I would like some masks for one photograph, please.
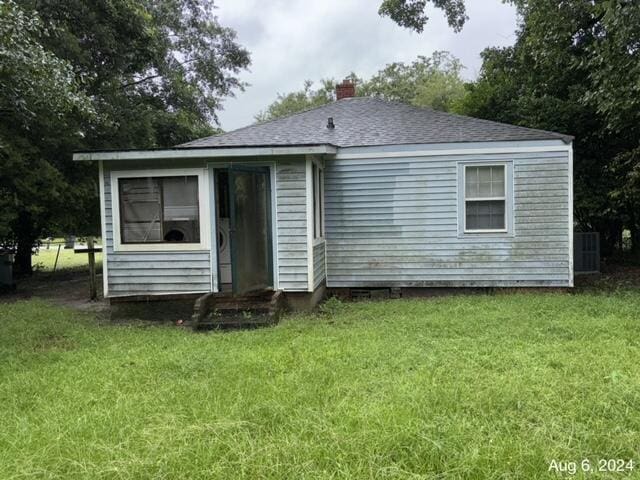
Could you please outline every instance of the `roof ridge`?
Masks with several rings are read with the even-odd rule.
[[[225,132],[195,139],[191,141],[181,144],[175,146],[177,147],[184,147],[196,142],[200,142],[208,139],[220,137],[229,134],[242,131],[248,129],[273,123],[298,116],[308,112],[325,108],[346,100],[361,99],[368,99],[374,97],[360,96],[349,97],[329,102],[325,104],[314,107],[307,108],[303,110],[281,117],[274,118],[263,122],[258,122]]]
[[[566,134],[441,111],[430,107],[414,105],[377,96],[360,96],[347,98],[304,109],[286,116],[248,125],[231,131],[198,139],[179,145],[173,148],[191,148],[216,145],[247,146],[258,145],[331,144],[341,147],[355,146],[430,143],[438,143],[545,140],[559,140],[568,145],[574,138]],[[327,117],[336,117],[338,125],[336,129],[323,128]]]

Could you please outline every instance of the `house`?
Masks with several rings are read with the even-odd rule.
[[[572,136],[481,120],[373,98],[355,97],[352,83],[338,85],[338,100],[322,107],[166,149],[75,153],[75,161],[98,161],[104,245],[104,293],[109,298],[231,291],[238,294],[265,289],[282,290],[288,297],[315,301],[326,288],[429,287],[569,287],[573,285],[572,242]]]

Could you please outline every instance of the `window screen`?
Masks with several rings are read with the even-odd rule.
[[[465,231],[506,230],[506,206],[505,165],[495,166],[465,166]]]
[[[119,179],[119,190],[121,243],[160,243],[169,242],[200,243],[198,191],[198,176],[176,176],[173,177],[123,178]]]

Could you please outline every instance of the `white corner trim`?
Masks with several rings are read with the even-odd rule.
[[[103,298],[109,298],[108,279],[108,254],[106,230],[106,205],[104,179],[104,169],[103,162],[99,161],[99,190],[100,204],[101,226],[102,260],[103,290]]]
[[[270,169],[271,189],[270,195],[271,203],[271,220],[272,257],[273,277],[274,285],[274,290],[279,290],[279,274],[278,223],[277,192],[278,192],[277,177],[277,162],[269,162],[268,165]]]
[[[573,142],[570,145],[568,160],[568,194],[569,198],[568,205],[569,210],[568,214],[569,222],[569,267],[569,287],[574,287],[574,223],[573,190]]]
[[[511,154],[524,153],[547,152],[566,152],[571,150],[571,146],[561,145],[555,146],[519,147],[504,147],[468,149],[454,149],[406,151],[384,152],[358,153],[336,153],[335,159],[358,159],[381,158],[403,158],[416,157],[439,156],[464,155],[485,154]]]
[[[211,214],[210,224],[211,238],[210,269],[210,286],[211,292],[217,293],[219,290],[220,278],[219,280],[218,255],[218,240],[217,236],[218,230],[217,220],[218,216],[216,178],[212,164],[207,165],[208,175],[208,187],[209,207]]]
[[[211,246],[210,236],[211,230],[211,224],[209,194],[208,168],[171,169],[155,169],[111,171],[112,220],[113,230],[113,246],[114,252],[166,252],[189,251],[205,251],[210,252]],[[118,179],[124,178],[175,176],[185,176],[194,175],[198,177],[198,191],[200,226],[200,242],[191,244],[171,243],[156,243],[122,244],[120,234],[120,215],[118,185]]]
[[[311,145],[313,146],[267,147],[205,148],[190,148],[155,150],[109,151],[93,152],[78,152],[73,154],[73,161],[120,160],[194,159],[199,158],[263,156],[322,154],[336,154],[337,148],[331,145]]]
[[[313,228],[315,220],[313,209],[313,188],[312,161],[310,154],[305,157],[305,174],[306,179],[305,183],[306,189],[306,206],[307,220],[306,224],[307,236],[307,264],[308,285],[307,289],[309,292],[313,292],[314,277],[313,246]]]

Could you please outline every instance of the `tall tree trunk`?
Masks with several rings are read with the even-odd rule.
[[[31,215],[25,212],[21,212],[18,217],[17,222],[17,228],[14,229],[17,241],[17,249],[15,259],[15,269],[17,274],[22,275],[32,275],[32,250],[37,240],[37,236],[33,228]]]
[[[640,226],[635,225],[630,227],[631,252],[634,256],[640,254]]]
[[[19,241],[15,258],[15,265],[16,273],[20,275],[28,275],[32,274],[32,247],[33,243],[28,243],[23,240],[19,240]],[[32,242],[35,242],[35,239],[32,239]]]

